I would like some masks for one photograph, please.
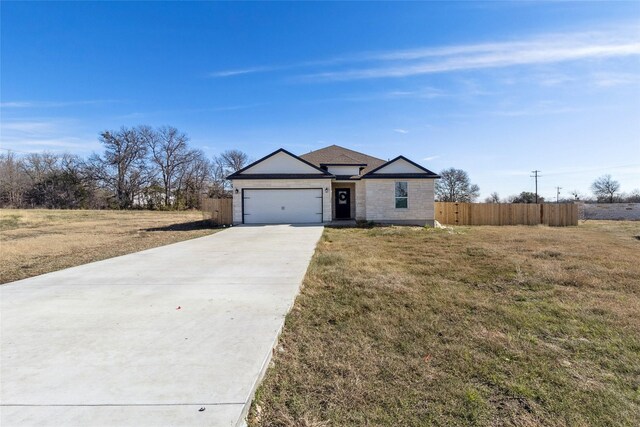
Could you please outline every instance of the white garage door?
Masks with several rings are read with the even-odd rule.
[[[306,223],[322,223],[322,189],[244,189],[243,207],[244,223],[251,224]]]

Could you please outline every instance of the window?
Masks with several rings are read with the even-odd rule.
[[[395,208],[408,208],[408,199],[407,182],[395,182]]]

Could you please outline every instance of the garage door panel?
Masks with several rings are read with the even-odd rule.
[[[248,224],[300,223],[322,223],[322,189],[244,189],[244,208],[243,206],[244,222]]]

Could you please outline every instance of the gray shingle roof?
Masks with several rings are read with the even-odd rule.
[[[387,162],[387,161],[336,145],[332,145],[327,147],[301,155],[299,157],[317,166],[329,164],[339,165],[342,164],[362,164],[366,165],[362,172],[363,175]]]

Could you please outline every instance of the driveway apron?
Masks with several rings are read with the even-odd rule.
[[[0,286],[0,426],[161,426],[234,426],[243,425],[251,398],[266,368],[286,315],[293,303],[322,231],[322,226],[275,226],[234,227],[213,235],[68,269]]]

